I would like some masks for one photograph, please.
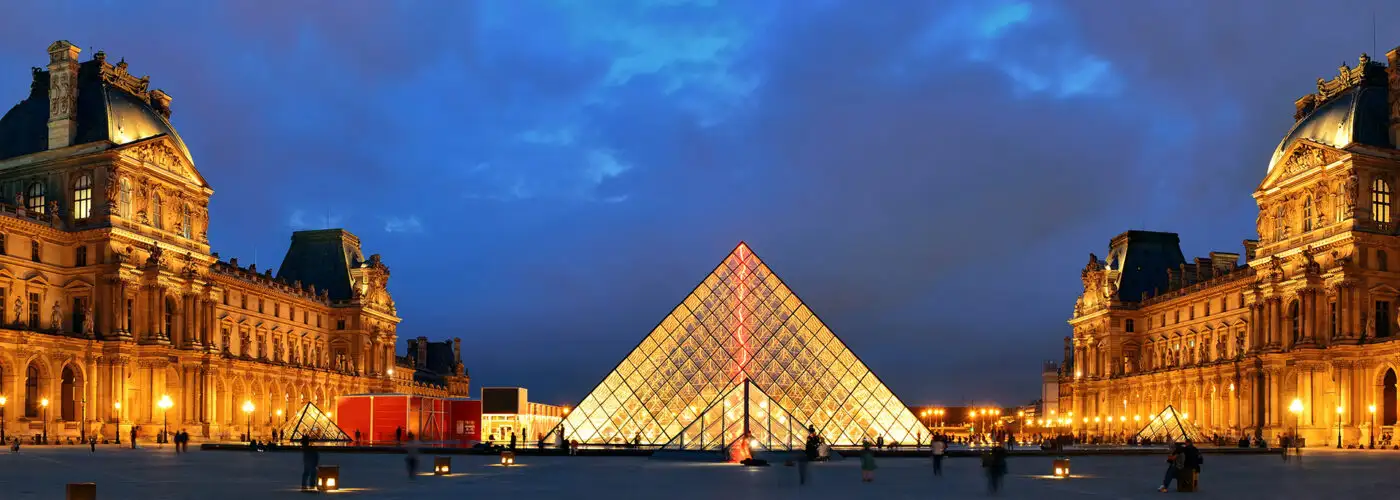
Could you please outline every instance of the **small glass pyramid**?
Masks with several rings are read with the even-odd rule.
[[[759,388],[750,382],[746,381],[732,389],[708,408],[698,413],[698,418],[663,446],[661,450],[722,450],[745,445],[754,450],[785,450],[802,449],[808,432],[792,415],[778,405]],[[747,436],[749,443],[736,443]]]
[[[717,449],[740,436],[729,424],[761,418],[787,420],[761,427],[762,436],[750,425],[754,439],[771,440],[770,449],[801,449],[810,425],[830,444],[851,446],[883,437],[885,443],[913,444],[925,431],[917,417],[808,308],[742,241],[688,296],[569,413],[561,425],[565,440],[588,444],[620,444],[667,445],[674,449]],[[729,409],[748,402],[748,419],[728,419]]]
[[[348,435],[341,429],[323,412],[314,403],[308,402],[281,429],[290,441],[295,442],[300,441],[304,435],[314,442],[347,442],[351,441]]]
[[[1200,432],[1186,419],[1181,417],[1172,405],[1168,405],[1163,411],[1151,418],[1146,426],[1135,435],[1140,439],[1149,439],[1153,441],[1174,443],[1183,442],[1188,439],[1195,441],[1200,441]]]

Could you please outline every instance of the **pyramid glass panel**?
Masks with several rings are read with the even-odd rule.
[[[1168,442],[1172,443],[1183,442],[1188,439],[1195,441],[1200,441],[1199,431],[1176,411],[1173,406],[1168,405],[1164,410],[1150,419],[1145,427],[1136,434],[1139,439],[1147,439],[1157,442]]]
[[[280,429],[294,442],[300,441],[304,436],[313,442],[330,442],[334,441],[345,442],[351,441],[350,437],[313,403],[308,402]]]
[[[740,244],[636,346],[561,423],[565,438],[590,446],[638,439],[645,445],[665,445],[673,449],[725,449],[746,432],[762,449],[800,449],[810,426],[835,446],[851,446],[882,437],[886,443],[913,444],[925,431],[917,418],[902,403],[744,243]],[[625,432],[641,432],[642,436],[627,436]]]

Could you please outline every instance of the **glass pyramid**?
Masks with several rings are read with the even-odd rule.
[[[745,419],[726,418],[730,407],[747,403],[749,420],[781,418],[788,421],[761,427],[771,449],[801,449],[809,425],[832,446],[855,445],[882,437],[886,443],[912,444],[924,431],[917,418],[802,302],[742,241],[687,297],[570,412],[561,424],[565,439],[587,444],[669,444],[686,450],[695,445],[711,450],[738,438],[729,423]],[[797,437],[789,436],[792,428],[803,429]]]
[[[1168,405],[1164,410],[1150,419],[1148,423],[1136,436],[1140,439],[1149,439],[1153,441],[1174,443],[1183,442],[1187,439],[1194,441],[1200,441],[1199,431],[1185,419],[1180,416],[1173,406]]]
[[[347,442],[351,441],[348,435],[333,422],[328,416],[312,403],[308,402],[281,429],[290,441],[295,442],[300,441],[304,435],[314,442],[339,441]]]

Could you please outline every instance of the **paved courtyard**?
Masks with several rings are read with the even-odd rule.
[[[343,484],[353,489],[336,497],[397,499],[422,498],[604,498],[714,499],[829,498],[978,498],[987,496],[977,459],[949,459],[943,478],[934,478],[925,459],[881,459],[875,483],[861,484],[857,460],[814,464],[812,482],[799,488],[794,467],[755,468],[617,457],[520,457],[521,467],[501,468],[485,456],[453,456],[455,476],[406,478],[402,455],[322,453],[322,464],[340,464]],[[78,447],[47,448],[27,447],[19,454],[0,453],[0,499],[62,499],[65,482],[98,482],[99,499],[241,499],[306,498],[296,487],[300,466],[300,454],[199,451],[177,456],[168,449],[100,449],[95,454]],[[1301,465],[1283,462],[1276,456],[1207,456],[1198,498],[1390,498],[1400,491],[1400,452],[1345,452],[1309,450]],[[1012,458],[1002,498],[1054,499],[1059,498],[1162,498],[1154,489],[1163,472],[1162,457],[1075,457],[1073,470],[1080,477],[1069,480],[1049,480],[1050,458]],[[423,455],[426,469],[432,455]]]

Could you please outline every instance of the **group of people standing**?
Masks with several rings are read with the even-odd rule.
[[[1178,491],[1194,493],[1203,461],[1203,456],[1190,439],[1183,443],[1179,444],[1173,444],[1167,459],[1167,467],[1163,482],[1159,488],[1160,492],[1166,492],[1174,479],[1178,482]]]

